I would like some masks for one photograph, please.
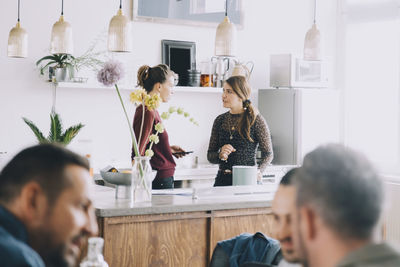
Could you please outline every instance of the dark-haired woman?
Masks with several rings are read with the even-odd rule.
[[[152,189],[166,189],[173,188],[174,184],[174,179],[173,177],[176,165],[172,153],[180,152],[184,152],[184,150],[178,146],[170,146],[169,141],[168,134],[166,130],[159,134],[159,141],[157,144],[153,144],[152,149],[154,154],[151,158],[150,162],[152,169],[157,170],[157,174],[152,184]],[[152,67],[145,65],[139,68],[137,76],[137,82],[139,86],[146,90],[149,95],[158,94],[163,102],[168,102],[175,84],[175,74],[167,65],[162,64]],[[145,106],[145,116],[144,114],[143,128],[142,125],[142,115],[143,105],[139,105],[136,109],[134,117],[133,127],[139,146],[139,151],[142,156],[149,145],[149,136],[156,133],[154,127],[157,123],[162,122],[161,118],[157,110],[150,110]],[[176,154],[176,157],[182,157],[182,154]],[[140,129],[142,128],[142,132],[139,141]],[[134,153],[132,150],[132,160],[134,157]]]
[[[239,165],[252,166],[256,166],[256,152],[259,145],[263,158],[259,166],[259,176],[271,162],[273,158],[273,152],[269,128],[265,120],[253,106],[250,100],[251,89],[244,76],[233,76],[226,80],[223,86],[222,100],[224,108],[229,108],[229,111],[218,116],[215,120],[212,129],[207,156],[208,160],[212,163],[219,164],[219,170],[215,180],[214,186],[225,186],[232,185],[232,166]]]

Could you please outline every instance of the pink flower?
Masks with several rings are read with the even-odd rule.
[[[123,76],[124,72],[121,63],[116,61],[107,61],[104,66],[98,73],[97,77],[98,81],[106,86],[109,86],[117,83]]]

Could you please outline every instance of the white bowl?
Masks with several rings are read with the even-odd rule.
[[[101,177],[107,182],[111,184],[117,185],[121,185],[130,186],[131,184],[131,173],[124,173],[121,171],[131,171],[131,169],[130,168],[127,168],[123,169],[118,169],[118,172],[109,172],[104,170],[106,169],[100,170]]]

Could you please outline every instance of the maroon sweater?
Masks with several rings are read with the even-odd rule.
[[[167,178],[173,176],[174,174],[176,164],[173,158],[166,130],[164,128],[164,132],[158,134],[159,138],[159,144],[153,144],[152,149],[154,152],[154,154],[150,161],[151,166],[155,170],[157,170],[157,174],[156,178]],[[156,133],[154,127],[157,123],[161,122],[162,124],[161,118],[157,110],[149,111],[146,106],[145,111],[144,120],[142,134],[140,140],[138,140],[142,121],[142,114],[143,106],[139,105],[136,109],[134,117],[133,125],[133,129],[138,142],[140,155],[144,155],[147,148],[149,148],[149,136]],[[135,155],[133,150],[132,151],[132,160]]]

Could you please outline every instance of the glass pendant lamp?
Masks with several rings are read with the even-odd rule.
[[[122,0],[120,0],[120,4],[119,9],[117,13],[111,20],[109,25],[108,38],[108,50],[111,52],[131,52],[132,48],[132,39],[131,24],[128,18],[122,14]]]
[[[63,8],[63,3],[64,1],[62,0],[62,6],[60,19],[56,22],[54,24],[52,28],[50,53],[55,54],[72,54],[73,52],[73,45],[72,28],[70,24],[66,21],[64,21]]]
[[[8,57],[13,57],[24,58],[28,56],[28,35],[25,29],[23,29],[20,25],[20,0],[18,0],[18,17],[16,26],[12,28],[9,34],[7,52]]]
[[[215,46],[215,56],[225,56],[229,57],[229,56],[233,57],[236,55],[237,45],[237,32],[236,27],[229,19],[227,12],[228,0],[226,0],[225,7],[225,17],[223,21],[219,24],[216,31]]]
[[[312,27],[308,31],[306,34],[305,38],[304,49],[304,59],[307,60],[319,60],[321,59],[321,55],[320,40],[321,39],[320,32],[317,28],[316,21],[316,0],[314,0],[314,18]]]

